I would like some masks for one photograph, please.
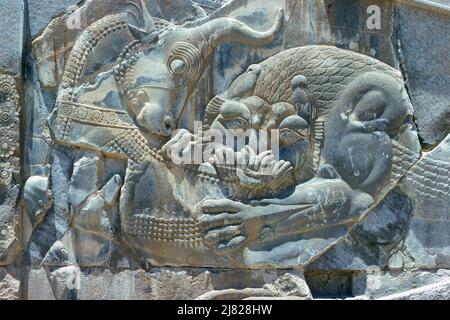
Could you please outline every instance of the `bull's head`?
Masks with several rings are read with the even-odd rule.
[[[270,43],[274,38],[282,23],[283,13],[279,11],[276,20],[271,28],[264,32],[258,32],[245,24],[233,18],[219,18],[193,28],[184,28],[173,26],[162,33],[154,32],[152,18],[144,11],[145,28],[131,27],[132,33],[142,41],[151,43],[148,48],[140,52],[132,67],[127,72],[127,79],[133,79],[125,91],[125,102],[129,111],[134,114],[141,129],[149,133],[164,137],[169,136],[177,127],[178,120],[189,97],[195,89],[204,69],[206,62],[214,50],[221,44],[228,42],[232,42],[256,46]]]

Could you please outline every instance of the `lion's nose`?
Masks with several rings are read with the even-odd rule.
[[[238,117],[246,119],[250,119],[251,115],[250,111],[247,106],[241,103],[234,101],[226,101],[222,106],[220,111],[221,115],[225,118],[238,118]]]

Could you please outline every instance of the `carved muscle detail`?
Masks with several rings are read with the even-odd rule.
[[[126,29],[128,27],[127,16],[126,14],[119,14],[117,15],[108,16],[96,22],[85,30],[77,41],[76,44],[72,50],[71,54],[66,66],[62,83],[62,88],[69,88],[78,85],[86,61],[89,55],[97,45],[100,40],[105,38],[111,33]]]
[[[90,25],[82,34],[75,44],[68,60],[57,102],[68,101],[95,104],[109,97],[102,96],[102,84],[107,83],[109,93],[117,94],[122,110],[129,112],[136,117],[136,123],[150,133],[166,139],[175,129],[189,97],[195,88],[203,70],[203,65],[217,46],[224,42],[233,41],[253,45],[270,44],[281,25],[283,14],[280,10],[273,25],[267,32],[259,32],[232,18],[216,19],[197,27],[188,29],[157,19],[151,18],[144,2],[140,1],[140,6],[135,7],[142,11],[144,28],[129,23],[127,13],[110,15]],[[87,65],[97,65],[94,60],[102,57],[96,57],[96,49],[100,43],[104,46],[110,41],[114,41],[121,37],[123,49],[115,48],[121,50],[120,54],[108,56],[112,69],[98,74],[97,70],[85,70]],[[74,120],[57,116],[53,127],[56,136],[62,140],[67,139],[66,127]],[[96,71],[98,76],[94,84],[81,82],[96,75]],[[153,100],[143,102],[137,97],[141,93]],[[56,115],[61,113],[57,104]],[[141,63],[139,68],[134,68],[137,63]],[[143,63],[147,59],[153,63]],[[183,79],[189,81],[180,81],[180,75]],[[90,97],[86,102],[86,94]],[[99,145],[93,142],[93,147]]]

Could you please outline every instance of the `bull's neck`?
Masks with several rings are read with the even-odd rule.
[[[162,148],[165,143],[169,141],[170,137],[171,136],[166,137],[160,136],[152,133],[142,132],[141,130],[142,135],[144,136],[148,143],[148,146],[151,148],[159,150]]]

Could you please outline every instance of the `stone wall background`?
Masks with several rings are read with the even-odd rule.
[[[47,153],[52,142],[46,122],[53,109],[65,62],[76,39],[84,28],[94,21],[106,15],[123,10],[123,0],[88,0],[83,2],[80,29],[67,29],[67,7],[79,3],[73,0],[0,0],[0,75],[7,75],[15,80],[19,99],[21,125],[20,148],[14,155],[21,159],[13,180],[1,193],[0,217],[8,223],[0,224],[0,239],[9,245],[0,254],[0,299],[72,299],[103,298],[123,299],[174,298],[194,298],[214,289],[251,287],[269,283],[276,278],[277,271],[238,270],[234,271],[160,268],[144,269],[132,259],[116,261],[98,265],[73,265],[69,253],[53,250],[58,241],[63,241],[68,225],[67,193],[70,187],[74,163],[86,158],[85,171],[97,170],[93,156],[56,147],[52,160]],[[240,45],[223,45],[218,50],[189,106],[192,110],[184,121],[186,125],[203,112],[192,106],[204,105],[215,94],[223,91],[247,67],[285,49],[308,44],[328,44],[370,55],[402,71],[416,114],[415,119],[424,154],[411,170],[412,174],[448,164],[450,157],[450,34],[450,3],[446,0],[435,1],[435,6],[426,6],[420,1],[356,0],[237,0],[231,1],[207,0],[147,0],[151,14],[181,24],[193,25],[221,16],[233,16],[261,30],[269,26],[278,7],[285,9],[286,21],[281,35],[271,46],[255,49]],[[409,179],[403,180],[375,210],[383,213],[363,223],[341,243],[331,248],[305,270],[305,277],[314,297],[342,297],[361,296],[376,298],[437,282],[450,277],[450,203],[449,186],[431,180],[417,186]],[[30,209],[21,197],[26,180],[32,176],[40,176],[44,200]],[[375,4],[381,8],[382,30],[368,30],[366,7]],[[80,290],[67,288],[67,283],[81,273]],[[109,165],[117,171],[124,170],[121,162]],[[45,194],[49,183],[53,185],[52,194]],[[10,233],[12,224],[15,228],[11,239]]]

